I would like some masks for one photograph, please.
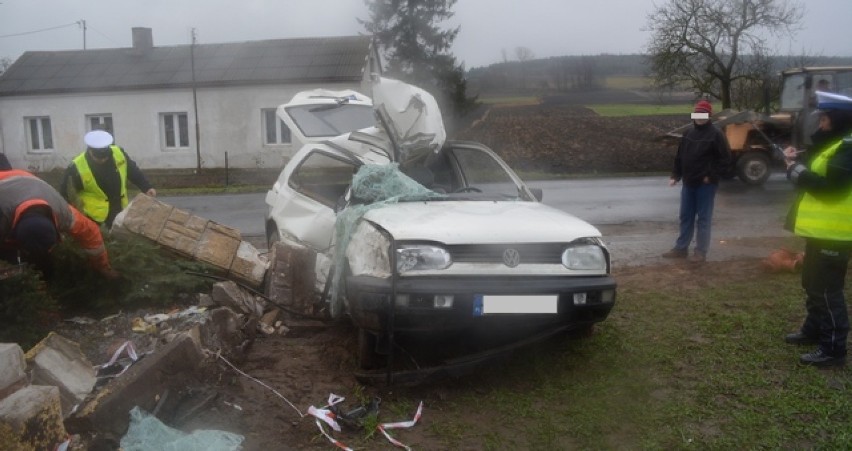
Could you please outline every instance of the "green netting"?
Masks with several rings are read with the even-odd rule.
[[[407,175],[400,171],[398,163],[379,165],[363,165],[354,176],[352,181],[350,205],[337,215],[335,227],[334,270],[330,292],[330,301],[331,315],[336,318],[340,313],[341,300],[339,296],[340,283],[344,275],[345,261],[345,252],[349,244],[352,232],[359,221],[368,211],[401,201],[427,199],[444,196],[428,189]]]
[[[236,451],[242,449],[243,436],[237,434],[216,430],[196,430],[190,433],[185,433],[165,425],[155,417],[135,406],[130,411],[131,421],[127,432],[120,440],[121,449],[127,451],[146,451],[150,450],[171,451]]]

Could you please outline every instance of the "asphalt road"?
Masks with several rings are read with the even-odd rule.
[[[614,263],[623,265],[646,264],[659,262],[659,254],[670,248],[676,237],[680,186],[669,187],[667,177],[624,177],[530,182],[529,186],[544,189],[544,203],[573,214],[595,225],[601,230],[612,253]],[[791,235],[782,228],[786,212],[795,195],[791,186],[782,173],[776,173],[763,186],[751,187],[736,180],[726,181],[721,184],[717,195],[713,224],[713,243],[708,259],[723,260],[745,256],[764,256],[768,253],[770,244],[744,246],[741,241],[745,239],[787,237]],[[162,197],[160,200],[197,215],[241,230],[244,238],[263,248],[264,236],[265,193]]]

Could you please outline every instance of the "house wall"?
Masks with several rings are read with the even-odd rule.
[[[0,145],[14,167],[40,171],[65,168],[75,156],[84,150],[83,136],[87,131],[86,114],[111,114],[116,140],[143,169],[196,168],[198,163],[192,91],[188,89],[171,89],[124,92],[68,94],[45,96],[0,97],[0,123],[2,127]],[[280,168],[301,147],[299,143],[271,146],[263,145],[261,109],[274,108],[287,101],[299,91],[321,87],[334,90],[353,89],[364,92],[364,79],[352,83],[300,84],[207,88],[197,89],[201,168],[225,168],[226,151],[229,168]],[[160,113],[184,113],[188,114],[190,143],[189,149],[164,150],[160,128]],[[50,116],[54,146],[53,151],[38,153],[28,152],[27,128],[23,117]]]

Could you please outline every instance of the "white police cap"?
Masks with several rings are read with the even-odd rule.
[[[820,110],[839,110],[852,111],[852,98],[838,94],[820,91],[816,91],[815,93],[817,97],[817,108]]]
[[[101,130],[94,130],[87,133],[84,137],[84,141],[89,148],[96,149],[101,149],[106,148],[113,143],[113,136],[109,133],[105,131]]]

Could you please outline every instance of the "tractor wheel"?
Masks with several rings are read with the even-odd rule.
[[[737,176],[745,183],[751,185],[762,185],[768,178],[770,174],[769,158],[766,154],[755,152],[747,152],[738,159],[736,165]]]

